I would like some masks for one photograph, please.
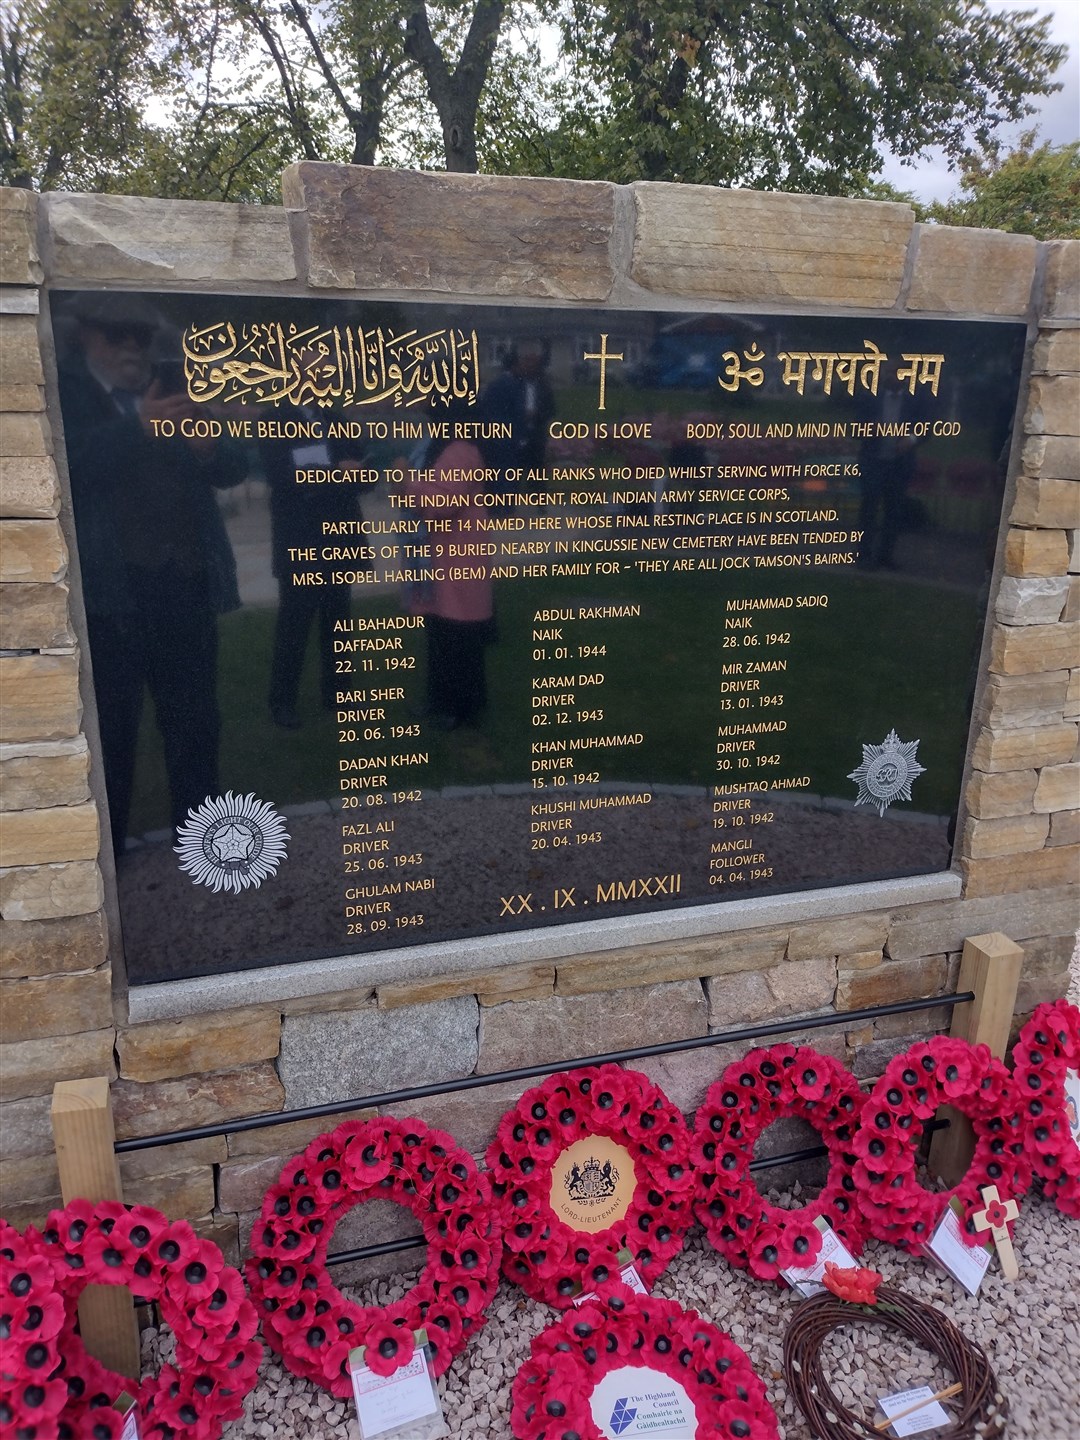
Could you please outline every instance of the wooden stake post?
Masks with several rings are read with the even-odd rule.
[[[974,1000],[954,1007],[950,1035],[973,1044],[986,1043],[995,1057],[1003,1060],[1007,1051],[1024,951],[1000,932],[968,938],[965,942],[957,985],[958,992],[974,991]],[[963,1178],[973,1158],[975,1142],[970,1120],[951,1106],[942,1106],[938,1117],[950,1120],[949,1129],[934,1133],[929,1156],[929,1167],[951,1187]]]
[[[79,1197],[94,1201],[123,1199],[118,1161],[113,1149],[115,1137],[108,1082],[104,1077],[56,1083],[54,1088],[51,1115],[63,1199],[66,1204]],[[131,1294],[124,1286],[88,1286],[79,1299],[80,1331],[86,1350],[110,1369],[136,1381],[140,1376],[139,1335]]]

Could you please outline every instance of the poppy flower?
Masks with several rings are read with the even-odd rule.
[[[854,1200],[852,1139],[865,1101],[856,1081],[840,1063],[807,1047],[776,1046],[754,1051],[728,1068],[708,1093],[695,1121],[693,1154],[706,1160],[696,1173],[695,1213],[704,1225],[709,1240],[726,1259],[764,1279],[778,1279],[780,1269],[799,1262],[794,1250],[818,1249],[821,1237],[809,1228],[822,1215],[830,1220],[857,1253],[868,1229]],[[750,1170],[756,1142],[775,1120],[791,1114],[815,1125],[829,1153],[829,1170],[825,1186],[817,1198],[795,1212],[774,1206],[758,1194]]]
[[[86,1352],[76,1331],[78,1296],[98,1273],[109,1283],[125,1285],[159,1304],[162,1320],[173,1330],[176,1341],[176,1366],[166,1366],[138,1387],[138,1401],[146,1422],[144,1433],[152,1437],[156,1417],[168,1416],[167,1427],[174,1440],[217,1440],[223,1421],[241,1413],[243,1396],[254,1383],[262,1347],[254,1339],[258,1319],[236,1272],[225,1266],[217,1246],[199,1239],[185,1222],[172,1222],[150,1207],[80,1201],[53,1213],[39,1242],[43,1255],[64,1255],[59,1268],[45,1263],[45,1272],[52,1275],[56,1295],[36,1307],[40,1331],[54,1328],[59,1303],[62,1321],[54,1343],[58,1362],[51,1373],[60,1393],[57,1427],[49,1433],[79,1440],[119,1434],[124,1418],[111,1406],[120,1382]],[[220,1321],[205,1328],[195,1314],[211,1298],[202,1294],[207,1280],[227,1298],[240,1299],[227,1332]],[[24,1358],[32,1369],[35,1358],[28,1346]],[[185,1281],[184,1262],[191,1268]]]
[[[826,1288],[839,1298],[850,1303],[872,1305],[877,1303],[877,1291],[883,1279],[879,1273],[865,1267],[845,1268],[831,1262],[826,1262],[822,1282]]]
[[[265,1337],[290,1370],[344,1398],[351,1394],[351,1383],[341,1356],[357,1346],[410,1339],[401,1351],[412,1355],[412,1331],[426,1325],[436,1347],[435,1371],[440,1374],[483,1321],[485,1309],[494,1294],[501,1250],[501,1227],[491,1204],[491,1181],[478,1173],[474,1160],[443,1131],[430,1130],[417,1120],[374,1120],[349,1123],[310,1142],[302,1157],[285,1165],[280,1185],[269,1192],[252,1236],[252,1255],[247,1270],[254,1300],[261,1310]],[[394,1200],[409,1209],[420,1222],[428,1248],[428,1261],[418,1283],[402,1298],[384,1309],[357,1306],[336,1291],[325,1264],[334,1221],[355,1205],[374,1198]],[[274,1209],[290,1185],[311,1186],[329,1203],[325,1215],[305,1214],[303,1204],[288,1205],[288,1215],[279,1218]],[[374,1360],[373,1369],[389,1364],[384,1355]]]
[[[560,1440],[568,1434],[595,1434],[589,1400],[605,1374],[628,1365],[644,1365],[671,1377],[683,1388],[695,1413],[698,1434],[742,1440],[777,1440],[778,1428],[762,1386],[745,1355],[728,1337],[693,1311],[684,1311],[674,1301],[636,1295],[614,1282],[578,1313],[568,1313],[532,1341],[529,1359],[520,1367],[512,1388],[512,1426],[520,1440]]]
[[[401,1325],[392,1325],[380,1316],[367,1327],[364,1342],[365,1346],[364,1363],[375,1374],[387,1377],[411,1360],[415,1351],[415,1343],[412,1331]]]
[[[550,1077],[526,1093],[503,1119],[487,1155],[488,1172],[494,1177],[493,1197],[507,1239],[502,1272],[534,1297],[564,1309],[582,1289],[594,1290],[600,1277],[618,1272],[618,1251],[628,1247],[639,1259],[639,1271],[647,1282],[659,1275],[680,1246],[690,1219],[688,1199],[694,1192],[688,1133],[682,1117],[657,1087],[639,1072],[606,1065]],[[564,1150],[591,1134],[612,1140],[629,1154],[633,1173],[621,1177],[623,1187],[632,1180],[632,1196],[605,1230],[580,1231],[551,1206],[552,1184]],[[618,1183],[601,1177],[599,1185]],[[614,1169],[626,1169],[620,1160]]]

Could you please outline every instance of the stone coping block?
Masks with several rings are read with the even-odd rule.
[[[1080,483],[1073,479],[1037,478],[1022,476],[1018,479],[1012,513],[1009,520],[1015,525],[1028,525],[1051,529],[1059,528],[1069,530],[1080,527]],[[1073,445],[1080,451],[1080,443],[1073,441]]]
[[[37,214],[39,195],[27,189],[3,187],[0,191],[0,285],[39,285],[44,277],[37,244]]]
[[[707,1006],[700,981],[686,980],[636,988],[567,996],[556,996],[546,1000],[502,1005],[482,1011],[477,1073],[490,1074],[519,1065],[524,1054],[535,1063],[554,1063],[579,1056],[605,1053],[646,1043],[657,1043],[707,1034]]]
[[[67,547],[58,522],[54,519],[8,519],[3,522],[0,550],[0,582],[53,583],[60,581],[67,573],[68,557]]]
[[[1080,447],[1072,437],[1052,435],[1030,435],[1024,442],[1022,452],[1022,465],[1029,475],[1060,480],[1080,480]]]
[[[40,743],[0,744],[0,812],[79,805],[89,800],[89,751],[85,737],[79,736],[74,739]]]
[[[974,898],[998,894],[1009,894],[1058,886],[1072,882],[1080,871],[1080,845],[1062,845],[1020,855],[1011,855],[962,861],[965,877],[965,895]]]
[[[155,1081],[208,1071],[237,1068],[258,1061],[276,1058],[282,1025],[277,1011],[252,1009],[231,1011],[219,1016],[203,1016],[196,1019],[163,1021],[121,1030],[117,1038],[121,1077],[141,1081]]]
[[[991,642],[990,672],[1003,675],[1023,675],[1069,668],[1075,665],[1080,643],[1080,622],[1060,623],[1041,626],[1010,627],[998,624],[993,627]]]
[[[916,251],[907,308],[912,310],[1020,317],[1026,314],[1030,301],[1040,243],[1032,237],[996,231],[938,225],[918,225],[916,232]]]
[[[66,973],[95,969],[107,959],[107,936],[103,913],[98,909],[95,913],[55,919],[18,921],[5,918],[0,921],[0,978],[18,978]]]
[[[234,283],[289,281],[297,276],[287,216],[279,207],[218,202],[166,200],[139,196],[56,193],[42,197],[49,237],[48,269],[53,284],[99,281],[137,282],[161,286],[184,282],[212,283],[219,291]]]
[[[1025,430],[1028,435],[1080,436],[1080,376],[1072,374],[1049,375],[1031,378],[1028,409],[1025,418]]]
[[[640,181],[631,187],[637,211],[630,279],[653,293],[758,305],[803,303],[891,309],[899,297],[914,216],[910,206],[838,198]]]
[[[1051,319],[1080,319],[1080,239],[1050,241],[1046,266],[1043,311],[1044,316]]]
[[[248,1067],[145,1084],[121,1079],[111,1087],[117,1139],[126,1139],[221,1122],[234,1118],[278,1111],[283,1108],[284,1090],[270,1061]]]
[[[96,805],[92,801],[79,805],[54,806],[48,809],[10,811],[6,814],[0,835],[0,867],[17,867],[93,859],[98,855],[99,829]]]
[[[615,188],[607,183],[534,178],[433,173],[304,161],[285,170],[282,181],[285,206],[306,216],[309,284],[322,288],[427,291],[450,294],[604,301],[614,284],[610,248],[615,225]]]
[[[4,920],[26,922],[87,915],[100,909],[104,898],[104,884],[97,860],[10,868],[0,872],[0,915]]]
[[[71,648],[75,642],[68,609],[69,593],[67,584],[24,584],[13,582],[0,585],[0,649],[15,650],[38,650]]]
[[[572,924],[513,935],[476,937],[469,944],[469,962],[464,967],[460,942],[440,942],[370,955],[337,957],[229,974],[132,987],[128,996],[130,1022],[208,1013],[249,1005],[254,992],[264,1004],[279,1003],[288,1011],[300,1002],[332,1009],[330,996],[361,990],[367,997],[371,983],[449,972],[473,965],[482,970],[541,959],[588,957],[619,949],[744,932],[750,946],[756,929],[854,915],[866,911],[960,896],[962,880],[958,873],[946,871],[934,874],[693,907],[679,910]]]
[[[107,965],[95,971],[37,978],[0,981],[0,1038],[6,1043],[38,1039],[49,1036],[73,1035],[81,1032],[108,1028],[112,1022],[111,985],[110,969]]]
[[[966,937],[1000,931],[1025,948],[1031,939],[1063,934],[1074,929],[1080,905],[1080,885],[1068,883],[1059,887],[1037,890],[1029,895],[990,896],[985,898],[954,900],[927,907],[915,907],[895,912],[886,951],[892,960],[904,960],[961,950]]]
[[[1065,575],[1049,577],[1035,577],[1021,578],[1006,576],[1001,579],[996,605],[996,617],[1004,623],[1014,625],[1049,624],[1061,619],[1069,592],[1069,580]]]
[[[476,1066],[479,1006],[474,996],[462,996],[396,1010],[365,1009],[339,1013],[318,1013],[286,1016],[282,1027],[279,1072],[284,1085],[288,1109],[437,1083],[471,1074]],[[529,1003],[509,1008],[529,1009]]]
[[[113,1080],[116,1070],[113,1051],[115,1031],[111,1027],[75,1034],[61,1034],[0,1044],[0,1074],[4,1100],[51,1094],[55,1082],[101,1076]]]
[[[704,982],[709,1004],[708,1021],[710,1031],[763,1022],[789,1016],[800,1016],[831,1008],[836,991],[837,967],[835,957],[791,961],[766,970],[746,971],[722,977],[710,977]]]
[[[0,518],[14,518],[39,519],[55,517],[60,511],[60,487],[54,461],[48,455],[33,456],[6,456],[0,460]]]
[[[0,656],[0,742],[74,738],[80,731],[81,705],[78,689],[78,657],[74,654],[53,655]]]
[[[1013,676],[990,676],[982,697],[979,715],[994,730],[1055,724],[1063,718],[1067,698],[1069,671],[1063,670]]]
[[[1009,577],[1053,577],[1065,575],[1068,569],[1069,547],[1066,530],[1013,528],[1008,531],[1005,555],[1005,570]]]
[[[3,377],[6,401],[7,387],[27,385],[37,387],[44,384],[44,374],[41,358],[37,322],[33,316],[12,315],[0,313],[0,373]],[[22,408],[11,406],[5,404],[5,408]]]
[[[0,458],[48,457],[52,452],[51,428],[43,412],[31,413],[0,413]]]

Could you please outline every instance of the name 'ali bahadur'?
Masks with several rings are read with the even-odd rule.
[[[399,334],[381,326],[288,326],[275,322],[249,322],[237,328],[229,321],[203,327],[189,326],[182,339],[188,396],[195,402],[215,401],[279,405],[368,405],[390,401],[396,406],[449,404],[455,400],[475,404],[480,390],[479,350],[476,332],[445,328],[422,333],[414,328]],[[803,396],[809,382],[831,397],[835,385],[852,397],[858,387],[876,397],[882,365],[890,359],[873,341],[865,340],[862,352],[782,351],[773,363],[782,365],[781,382]],[[756,343],[745,352],[726,351],[718,383],[728,393],[764,384],[766,356]],[[903,352],[894,376],[914,394],[917,386],[925,386],[937,397],[944,354]]]

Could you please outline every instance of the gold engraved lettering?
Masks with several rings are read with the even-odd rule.
[[[846,389],[849,396],[854,394],[856,383],[876,397],[878,389],[880,366],[889,357],[871,341],[864,340],[864,352],[781,352],[777,358],[784,363],[783,384],[794,385],[799,395],[804,395],[807,367],[813,363],[809,378],[820,384],[825,395],[831,395],[834,378]]]
[[[606,367],[608,362],[612,360],[624,361],[624,356],[622,352],[617,353],[607,351],[608,334],[602,332],[601,337],[600,351],[596,353],[583,352],[583,360],[596,360],[600,362],[600,378],[598,410],[603,412],[606,408]]]
[[[743,352],[743,358],[749,363],[748,368],[743,368],[737,352],[733,351],[724,352],[723,357],[727,364],[723,373],[718,378],[719,385],[728,392],[736,392],[744,380],[749,386],[758,387],[764,382],[764,372],[760,364],[765,358],[764,353],[755,342],[749,350]]]
[[[896,379],[908,381],[909,393],[914,396],[916,385],[929,385],[933,395],[937,398],[941,369],[945,358],[943,354],[913,354],[903,353],[901,358],[909,363],[906,368],[897,368]]]
[[[480,382],[477,332],[448,328],[422,334],[414,329],[398,334],[383,327],[317,326],[300,327],[269,322],[246,322],[238,331],[228,322],[205,327],[189,327],[182,340],[189,398],[199,403],[219,399],[240,404],[367,405],[390,400],[397,406],[449,404],[454,399],[476,402]]]

